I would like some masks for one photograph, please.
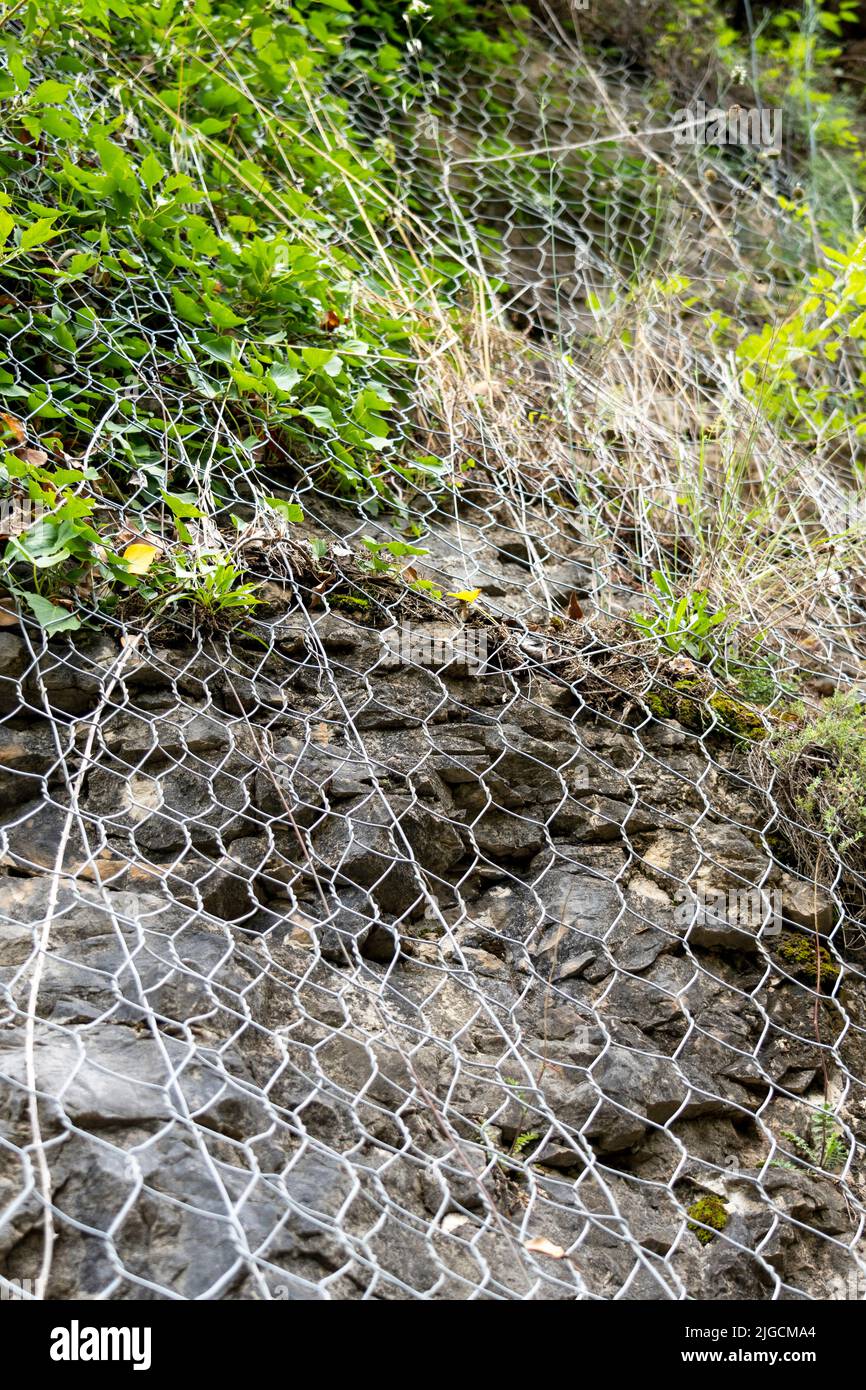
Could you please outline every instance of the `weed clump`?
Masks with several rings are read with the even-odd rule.
[[[802,706],[798,706],[784,727],[776,731],[767,748],[767,756],[776,773],[775,786],[801,824],[824,835],[837,855],[855,866],[863,861],[866,838],[866,705],[853,692],[833,696],[816,716],[810,717]]]

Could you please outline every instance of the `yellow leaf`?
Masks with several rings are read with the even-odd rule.
[[[453,597],[465,603],[470,604],[474,603],[480,595],[481,589],[467,590],[454,592],[450,592],[447,596]]]
[[[123,553],[123,558],[126,562],[128,570],[133,574],[140,575],[146,574],[158,553],[158,548],[152,545],[144,543],[134,543],[127,546]]]
[[[24,426],[18,419],[5,412],[1,412],[0,417],[7,431],[13,435],[17,443],[22,443],[26,438],[26,431]]]

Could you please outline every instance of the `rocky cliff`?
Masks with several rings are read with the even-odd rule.
[[[491,623],[486,667],[467,657],[460,624],[413,623],[413,661],[389,637],[387,602],[358,622],[330,604],[289,612],[275,585],[253,640],[154,624],[137,635],[36,640],[31,630],[0,633],[2,664],[2,1134],[0,1270],[7,1281],[41,1277],[50,1297],[577,1299],[856,1297],[862,1262],[863,1191],[855,1158],[864,1123],[866,994],[862,972],[846,954],[842,903],[798,874],[780,846],[778,817],[751,775],[743,741],[713,719],[701,731],[651,712],[660,672],[643,662],[643,688],[589,674],[604,644],[586,623],[560,623],[556,638]]]

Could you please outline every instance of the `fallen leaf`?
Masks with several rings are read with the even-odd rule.
[[[418,577],[418,571],[411,566],[407,566],[402,572],[401,577],[408,583],[414,582]]]
[[[48,455],[45,451],[34,448],[25,448],[20,455],[21,459],[30,466],[41,467],[48,461]]]
[[[545,1237],[537,1237],[524,1244],[524,1248],[529,1252],[542,1254],[555,1259],[561,1259],[565,1257],[566,1252],[562,1247],[553,1243]]]
[[[126,561],[129,572],[138,575],[146,574],[159,552],[157,547],[147,543],[133,543],[124,549],[122,558]]]
[[[697,674],[697,668],[693,662],[686,657],[676,656],[671,659],[669,664],[672,672],[681,676],[691,676]]]
[[[0,417],[7,429],[15,438],[18,443],[23,443],[26,437],[26,431],[22,423],[14,417],[5,412],[0,412]]]
[[[328,332],[334,331],[341,323],[341,319],[333,309],[329,309],[324,320],[320,326]]]
[[[2,594],[0,597],[0,627],[18,626],[19,618],[12,606],[12,599],[10,594]]]
[[[481,594],[481,589],[476,589],[452,592],[448,592],[448,596],[455,598],[464,603],[471,604],[475,602]]]
[[[577,597],[576,593],[572,592],[569,601],[567,609],[567,617],[572,620],[580,620],[584,616],[582,607]]]

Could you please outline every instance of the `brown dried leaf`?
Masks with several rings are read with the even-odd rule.
[[[26,438],[26,431],[22,423],[14,417],[5,412],[0,412],[0,420],[2,420],[6,428],[14,437],[18,443],[23,443]]]

